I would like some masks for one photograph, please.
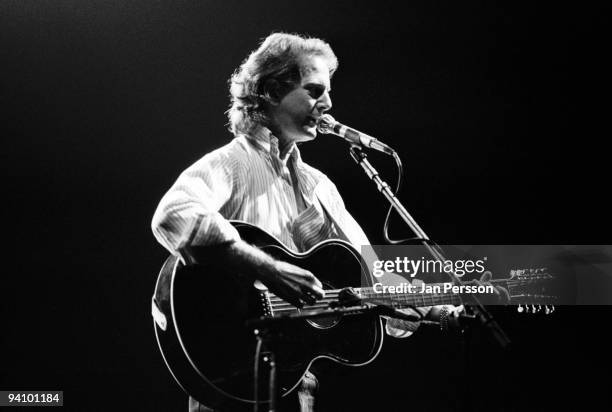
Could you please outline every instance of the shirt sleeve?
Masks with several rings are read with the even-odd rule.
[[[237,167],[228,157],[218,153],[213,152],[205,156],[182,173],[177,180],[161,200],[154,214],[152,221],[152,231],[157,240],[173,254],[178,255],[179,251],[186,246],[204,246],[232,242],[240,239],[238,232],[218,211],[235,196]]]

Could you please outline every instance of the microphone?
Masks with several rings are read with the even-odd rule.
[[[338,122],[329,114],[322,114],[317,121],[317,130],[323,134],[333,134],[341,137],[352,144],[366,147],[383,152],[389,155],[394,155],[395,152],[392,148],[373,137],[344,125]]]

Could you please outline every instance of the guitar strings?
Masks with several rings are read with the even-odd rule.
[[[339,293],[343,290],[339,289],[333,289],[329,290],[325,290],[325,297],[317,302],[323,302],[332,301],[336,299]],[[365,287],[356,289],[362,293],[368,297],[375,296],[396,295],[389,293],[378,293],[373,291],[375,290],[371,287]],[[286,303],[283,299],[279,297],[272,293],[268,293],[268,297],[271,303],[281,302]],[[518,280],[514,281],[510,280],[506,284],[511,287],[516,287],[520,283],[525,284],[530,282],[528,281]],[[427,284],[433,286],[443,285],[437,282],[436,284]],[[370,296],[367,295],[370,293],[374,294]]]
[[[337,300],[338,296],[342,290],[340,289],[325,290],[325,297],[312,305],[307,305],[300,309],[285,301],[272,293],[267,294],[271,305],[271,309],[275,312],[295,312],[329,308],[331,303]],[[358,290],[367,299],[371,300],[375,296],[381,298],[394,298],[399,303],[408,303],[409,297],[390,293],[380,293],[374,292],[372,287],[357,288]],[[421,298],[424,305],[437,304],[453,303],[453,297],[458,295],[450,294],[444,294],[430,297],[431,302],[426,302],[424,297]],[[507,287],[515,287],[524,284],[532,283],[533,279],[505,280]],[[414,300],[418,300],[418,296],[412,296]],[[429,284],[432,286],[442,284]]]

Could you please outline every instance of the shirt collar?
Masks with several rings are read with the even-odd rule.
[[[294,141],[287,151],[287,152],[281,159],[279,144],[279,139],[267,128],[263,126],[257,126],[251,133],[245,136],[253,142],[254,142],[257,147],[269,154],[276,160],[285,166],[291,157],[296,164],[301,163],[301,155],[296,143]]]

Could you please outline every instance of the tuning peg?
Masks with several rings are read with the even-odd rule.
[[[520,303],[517,308],[517,312],[519,313],[523,313],[524,311],[524,309],[522,305]]]

